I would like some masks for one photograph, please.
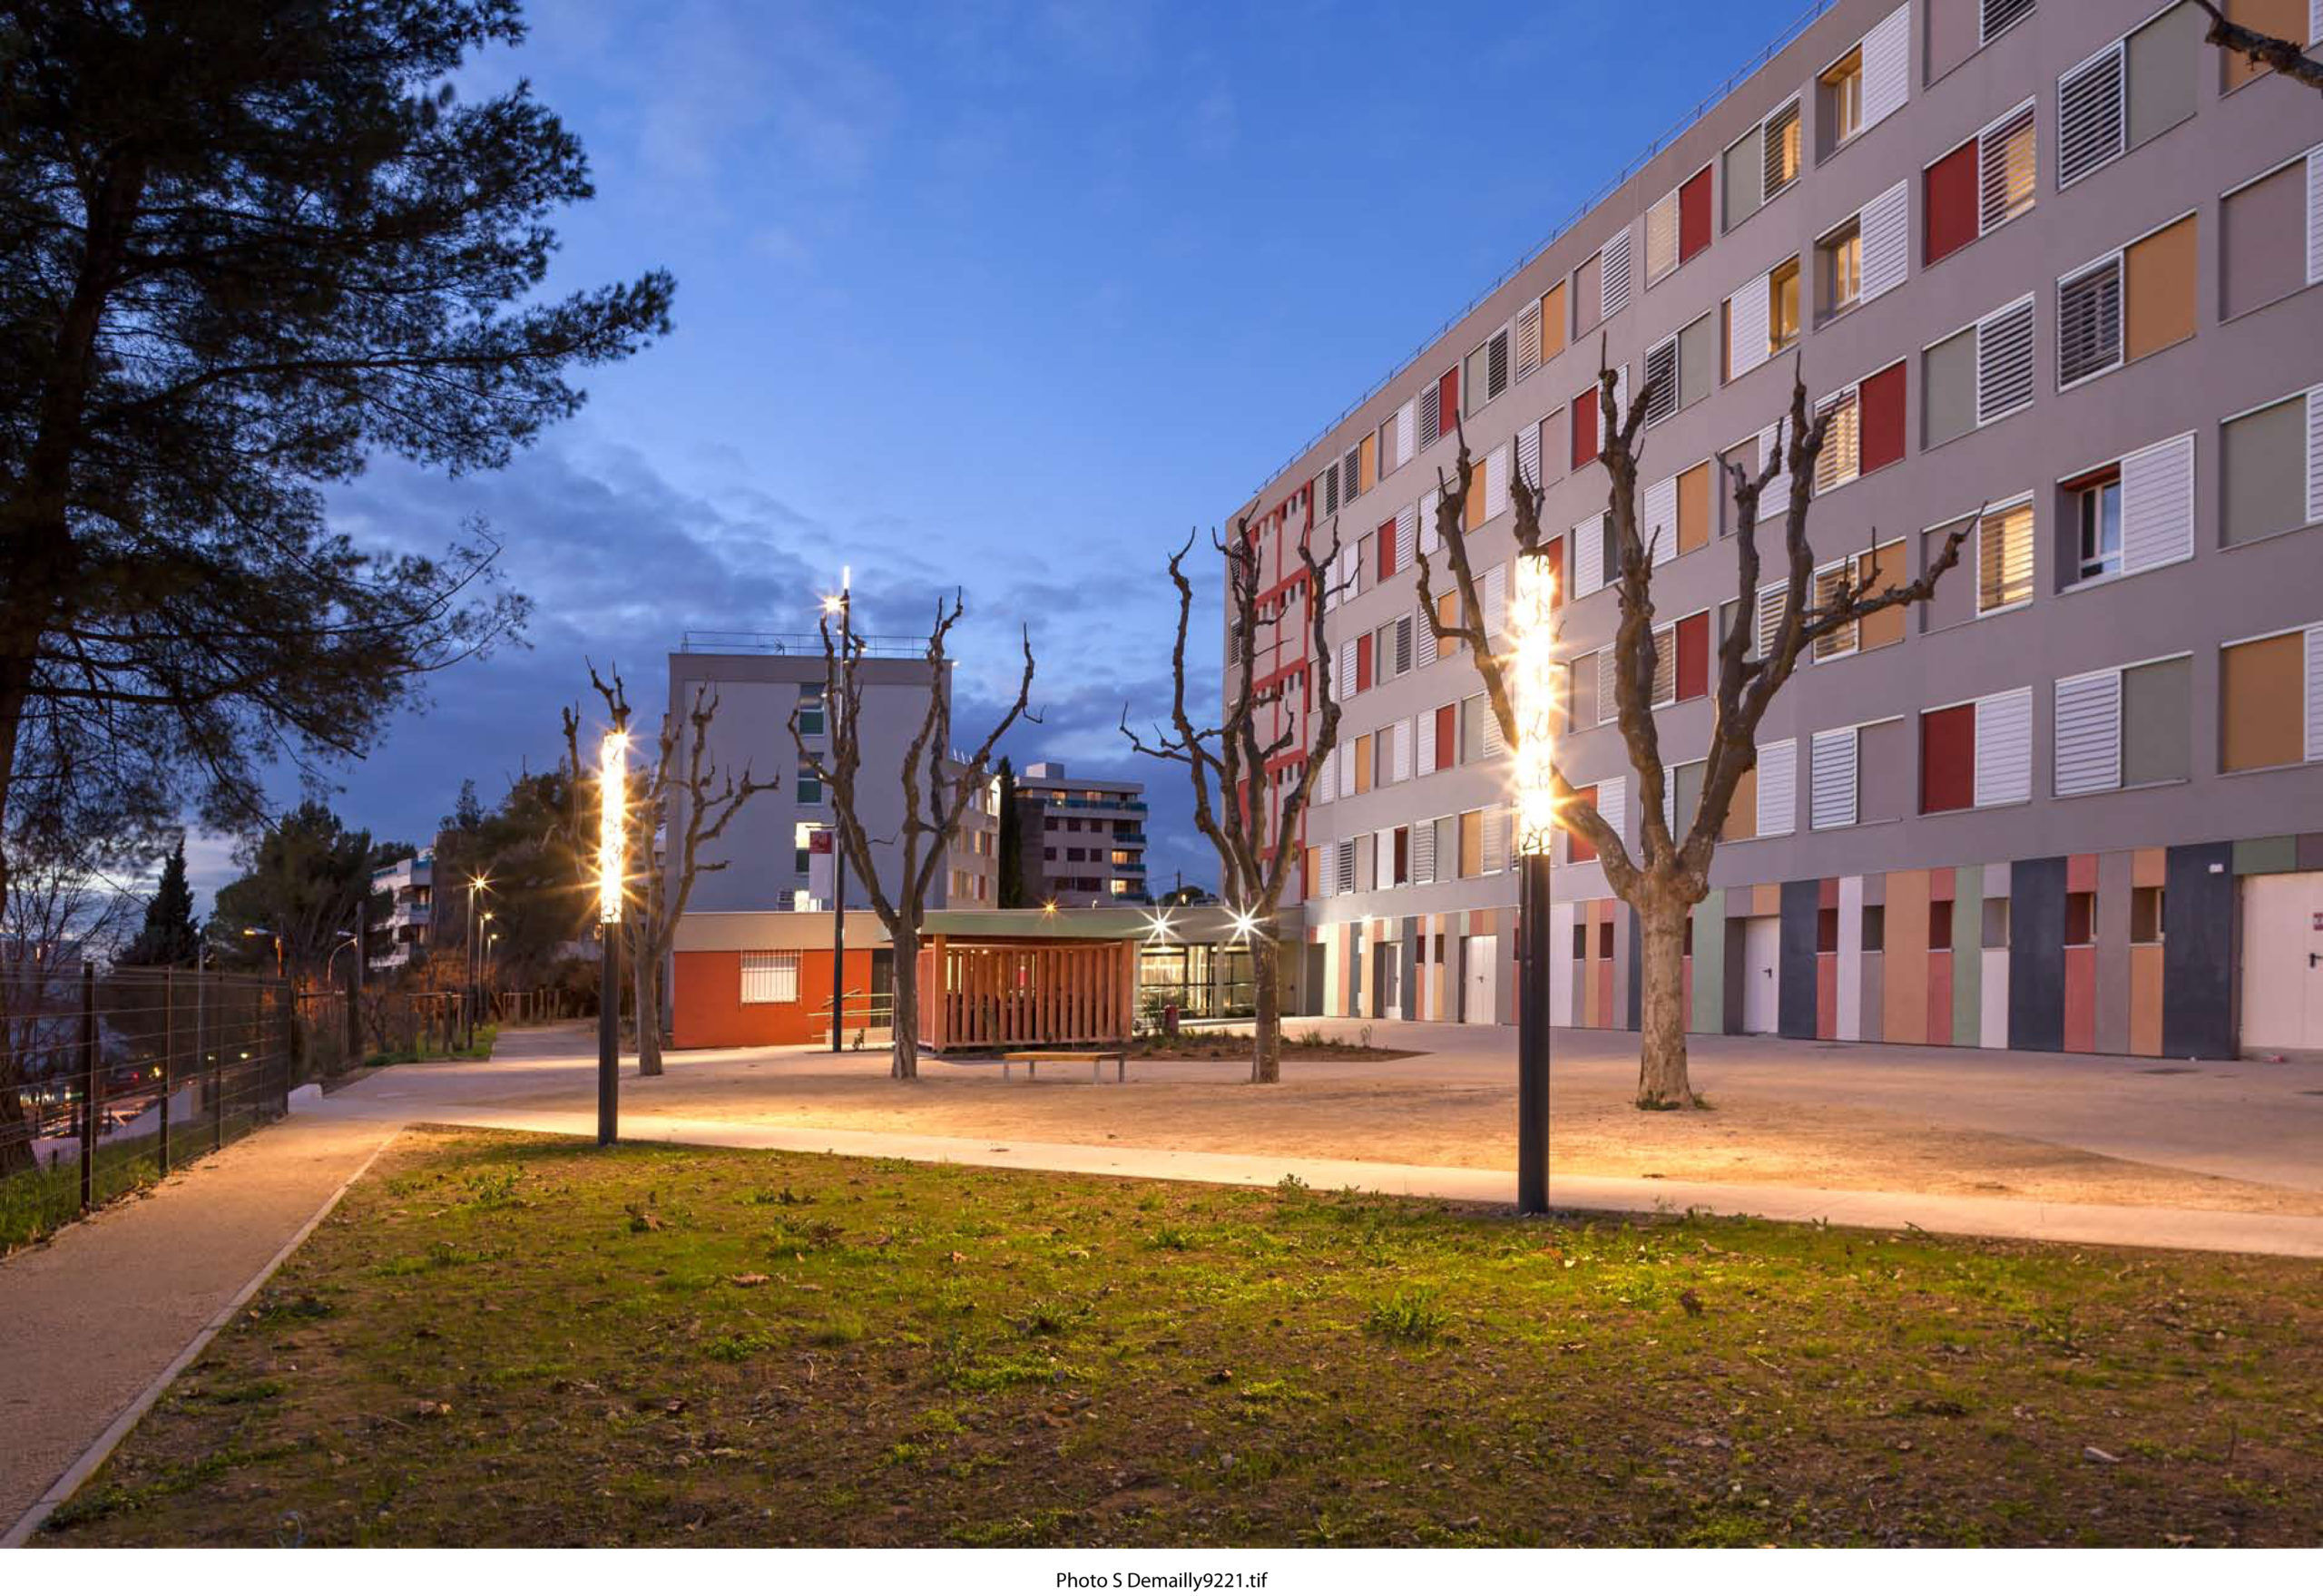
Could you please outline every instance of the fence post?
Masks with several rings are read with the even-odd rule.
[[[212,1048],[213,1060],[211,1070],[211,1085],[213,1132],[213,1153],[222,1149],[224,1108],[223,1062],[224,1047]]]
[[[79,1198],[83,1213],[94,1207],[94,1150],[98,1131],[99,1117],[94,973],[84,954],[82,984],[82,1009],[80,1018],[80,1039],[83,1108],[80,1142]]]
[[[279,1060],[276,1073],[279,1088],[278,1117],[287,1117],[289,1111],[288,1099],[293,1085],[292,1076],[296,1066],[299,1043],[294,991],[286,982],[278,984],[276,995],[279,1017]]]
[[[164,1031],[162,1053],[161,1092],[158,1112],[157,1173],[166,1177],[170,1167],[169,1141],[174,1040],[173,969],[163,967]]]

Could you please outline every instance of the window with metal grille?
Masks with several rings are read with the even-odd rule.
[[[1334,463],[1326,465],[1321,473],[1323,512],[1327,515],[1336,513],[1338,506],[1338,465]]]
[[[1764,123],[1761,135],[1763,162],[1763,197],[1769,199],[1798,178],[1801,168],[1801,132],[1799,104],[1793,101],[1769,116]]]
[[[744,1004],[791,1004],[799,1002],[799,954],[795,951],[778,952],[746,952],[740,955],[740,1003]]]
[[[2031,504],[2021,504],[1986,514],[1979,524],[1977,539],[1977,610],[1981,615],[2031,601],[2034,592],[2034,514]]]
[[[1603,318],[1609,319],[1627,305],[1632,287],[1632,242],[1630,230],[1626,227],[1606,242],[1601,252],[1601,308]]]
[[[1818,413],[1828,415],[1823,444],[1815,466],[1815,488],[1818,495],[1855,479],[1860,471],[1860,415],[1859,390],[1851,387],[1818,406]]]
[[[1344,499],[1351,503],[1361,490],[1360,475],[1360,451],[1359,447],[1348,449],[1340,468]]]
[[[1678,347],[1676,338],[1672,337],[1649,349],[1645,357],[1644,371],[1647,387],[1645,396],[1645,421],[1651,426],[1674,414],[1678,407]]]
[[[1505,328],[1489,340],[1487,364],[1487,398],[1496,398],[1508,386],[1510,364],[1509,333]]]
[[[1980,0],[1980,44],[1987,44],[2034,11],[2036,0]]]
[[[2121,153],[2124,148],[2126,52],[2123,41],[2118,41],[2060,78],[2058,91],[2059,141],[2057,185],[2061,190]]]
[[[1975,328],[1976,423],[1980,426],[2033,401],[2034,386],[2034,306],[2030,295],[1980,321]]]
[[[2122,362],[2122,300],[2121,262],[2116,256],[2060,282],[2058,314],[2058,380],[2060,387],[2110,370]]]
[[[1437,397],[1437,385],[1432,384],[1420,394],[1416,407],[1416,416],[1418,430],[1417,447],[1423,449],[1434,444],[1440,435],[1440,406]]]
[[[1979,230],[1985,234],[2033,208],[2036,195],[2034,108],[2030,102],[1987,127],[1979,135]]]

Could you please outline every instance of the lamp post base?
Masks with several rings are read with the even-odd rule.
[[[1520,863],[1518,1080],[1518,1144],[1517,1205],[1520,1214],[1535,1215],[1549,1212],[1551,1026],[1551,858],[1545,854],[1522,856]]]
[[[620,981],[619,925],[610,924],[602,925],[598,1094],[598,1145],[610,1146],[617,1140]]]

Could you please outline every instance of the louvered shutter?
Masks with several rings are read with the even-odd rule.
[[[2193,551],[2194,485],[2194,437],[2190,434],[2148,446],[2124,458],[2122,464],[2121,508],[2123,570],[2132,573],[2191,557]]]
[[[1499,563],[1484,572],[1480,583],[1485,631],[1487,639],[1497,638],[1504,632],[1505,621],[1506,564]]]
[[[1662,767],[1661,813],[1665,830],[1674,834],[1677,830],[1674,816],[1675,801],[1676,768],[1666,764]]]
[[[1860,131],[1868,129],[1905,105],[1908,88],[1909,7],[1906,4],[1888,15],[1866,35],[1861,45]]]
[[[1859,214],[1860,279],[1859,302],[1875,299],[1905,282],[1909,257],[1909,181],[1899,181],[1867,203]]]
[[[1441,420],[1441,407],[1438,386],[1432,382],[1413,403],[1417,409],[1417,447],[1424,449],[1434,444],[1440,435]]]
[[[1660,422],[1676,412],[1678,398],[1677,342],[1674,337],[1664,340],[1648,350],[1644,367],[1646,418],[1649,425]]]
[[[1618,414],[1625,425],[1627,418],[1627,362],[1615,368],[1612,395],[1614,409],[1609,414],[1601,405],[1599,417],[1599,446],[1601,453],[1612,435],[1614,415]]]
[[[2310,285],[2323,281],[2323,146],[2308,153],[2306,160],[2306,280]],[[2318,5],[2323,5],[2323,0],[2317,0]]]
[[[2029,295],[2020,302],[1987,316],[1976,328],[1976,421],[1981,426],[2033,401],[2034,378],[2034,306]]]
[[[1729,342],[1727,365],[1730,381],[1762,364],[1769,357],[1769,273],[1761,273],[1748,282],[1730,299],[1728,322]]]
[[[1435,632],[1428,616],[1423,613],[1416,616],[1414,622],[1415,653],[1416,668],[1424,668],[1433,664],[1438,656]]]
[[[1352,797],[1358,791],[1356,772],[1356,748],[1352,740],[1339,744],[1338,749],[1338,789],[1343,796]]]
[[[2011,219],[2012,191],[2031,189],[2031,173],[2024,169],[2032,159],[2030,140],[2019,146],[2015,136],[2028,129],[2034,120],[2034,108],[2028,105],[1985,129],[1979,135],[1979,230],[1987,233]]]
[[[2118,257],[2076,275],[2060,285],[2058,312],[2058,380],[2061,387],[2108,370],[2121,363],[2122,348],[2122,307],[2121,264]]]
[[[1356,839],[1349,838],[1340,841],[1337,846],[1337,891],[1340,894],[1348,894],[1356,891]]]
[[[1786,463],[1769,479],[1760,493],[1759,519],[1761,524],[1782,524],[1788,514],[1791,475]],[[1759,464],[1762,471],[1769,461],[1788,461],[1788,449],[1785,440],[1789,429],[1787,422],[1779,422],[1763,428],[1759,436]]]
[[[1437,513],[1441,498],[1440,489],[1432,487],[1423,491],[1416,507],[1417,544],[1421,553],[1433,555],[1440,546]]]
[[[1828,414],[1823,444],[1815,462],[1814,489],[1818,495],[1855,479],[1859,472],[1860,446],[1859,390],[1850,387],[1817,403],[1816,413],[1818,416]]]
[[[1632,836],[1628,821],[1627,776],[1616,776],[1598,782],[1595,806],[1598,812],[1627,848],[1632,845]]]
[[[1347,451],[1341,470],[1345,499],[1351,504],[1361,490],[1360,467],[1360,446]]]
[[[1503,806],[1495,804],[1485,807],[1482,815],[1481,834],[1482,848],[1481,873],[1488,875],[1502,872],[1507,866],[1505,811]]]
[[[1645,277],[1649,286],[1667,273],[1676,263],[1678,220],[1678,195],[1674,189],[1647,210],[1645,230]]]
[[[1362,573],[1359,544],[1349,544],[1342,549],[1340,556],[1341,574],[1340,584],[1344,596],[1351,599],[1362,591]]]
[[[2309,761],[2323,760],[2323,624],[2305,629],[2305,717],[2304,758]]]
[[[1781,625],[1787,599],[1787,589],[1784,583],[1775,583],[1761,588],[1758,596],[1754,656],[1762,660],[1771,657]]]
[[[1310,804],[1326,806],[1334,800],[1336,794],[1337,757],[1335,753],[1321,760],[1316,769],[1310,793]]]
[[[2034,10],[2036,0],[1980,0],[1980,44],[1987,43]]]
[[[1397,438],[1397,457],[1399,465],[1412,458],[1416,452],[1415,437],[1416,403],[1408,399],[1397,412],[1395,421]]]
[[[1484,517],[1488,521],[1506,513],[1509,504],[1508,476],[1510,446],[1505,443],[1489,453],[1485,461],[1485,487]]]
[[[1436,744],[1434,711],[1429,711],[1420,716],[1416,739],[1416,775],[1423,778],[1432,774],[1436,770]]]
[[[1338,466],[1334,463],[1324,467],[1318,479],[1322,485],[1323,514],[1328,514],[1336,513],[1338,504]]]
[[[1677,514],[1676,478],[1673,475],[1650,485],[1642,497],[1642,523],[1641,533],[1647,542],[1651,563],[1657,565],[1665,563],[1675,557],[1677,540],[1676,517]]]
[[[2323,386],[2308,389],[2306,397],[2307,413],[2307,469],[2306,521],[2310,524],[2323,520]]]
[[[2054,685],[2054,793],[2060,797],[2114,789],[2122,780],[2121,671],[2111,670],[2057,681]]]
[[[2060,77],[2058,91],[2058,187],[2062,189],[2122,152],[2125,137],[2125,44],[2118,40]]]
[[[1595,705],[1598,725],[1614,721],[1618,714],[1618,669],[1615,651],[1610,647],[1596,651],[1593,657],[1595,664]]]
[[[1486,399],[1495,398],[1507,388],[1509,379],[1509,331],[1505,328],[1488,339],[1486,359]]]
[[[1407,505],[1397,515],[1396,525],[1396,565],[1398,572],[1409,569],[1414,564],[1418,525],[1416,506]]]
[[[1660,707],[1674,701],[1676,694],[1675,647],[1675,623],[1654,630],[1652,634],[1655,651],[1650,703],[1653,707]]]
[[[1416,885],[1430,884],[1436,879],[1435,828],[1432,822],[1422,822],[1412,826],[1410,832],[1410,863],[1412,882]]]
[[[1394,722],[1391,728],[1390,779],[1399,783],[1412,779],[1412,741],[1413,725],[1409,717]]]
[[[1515,320],[1516,351],[1514,378],[1520,382],[1540,366],[1541,331],[1541,312],[1538,301],[1534,299],[1520,312]]]
[[[1857,731],[1854,727],[1814,733],[1810,742],[1810,829],[1826,829],[1856,825],[1857,818]]]
[[[1975,720],[1975,762],[1974,776],[1974,804],[1980,808],[2029,801],[2031,794],[2030,747],[2031,743],[2030,687],[1977,700]]]
[[[1471,757],[1484,759],[1496,758],[1502,754],[1505,747],[1498,717],[1491,710],[1488,700],[1480,695],[1475,701],[1478,711],[1475,718],[1480,747]]]
[[[1785,175],[1786,153],[1791,130],[1799,122],[1800,107],[1793,102],[1771,114],[1762,125],[1762,172],[1761,202],[1795,177]]]
[[[1376,887],[1385,889],[1396,885],[1394,871],[1394,833],[1392,829],[1382,829],[1372,834],[1372,847],[1374,863],[1373,880]]]
[[[1394,625],[1395,642],[1394,654],[1396,674],[1399,676],[1407,674],[1414,669],[1413,651],[1414,618],[1410,613],[1397,618]]]
[[[1573,597],[1576,599],[1593,593],[1605,584],[1603,566],[1604,512],[1601,512],[1574,526],[1572,535]]]
[[[1601,319],[1609,320],[1628,304],[1632,283],[1632,240],[1630,229],[1626,226],[1606,241],[1601,252]]]
[[[1758,751],[1758,768],[1756,836],[1789,836],[1794,832],[1796,820],[1796,739],[1790,739],[1762,746]]]
[[[1351,639],[1341,642],[1339,675],[1336,689],[1339,700],[1344,702],[1357,692],[1357,641]]]
[[[1528,424],[1520,430],[1514,441],[1517,473],[1522,481],[1537,494],[1542,485],[1540,432],[1539,424]]]

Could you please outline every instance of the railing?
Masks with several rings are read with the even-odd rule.
[[[1260,483],[1255,492],[1260,494],[1340,425],[1384,390],[1464,319],[1585,219],[1653,159],[1700,122],[1707,113],[1835,5],[1838,0],[1813,0],[1806,12],[1597,190],[1487,287],[1433,330],[1371,387],[1295,450]]]
[[[1149,809],[1146,801],[1128,798],[1098,799],[1056,797],[1034,792],[1024,796],[1037,800],[1051,808],[1085,809],[1121,809],[1142,813]]]
[[[887,1046],[893,1039],[894,1009],[892,994],[877,994],[858,989],[840,994],[842,1043],[851,1051],[863,1051],[867,1046]],[[814,1011],[817,1021],[815,1034],[818,1040],[829,1036],[833,1005],[828,1001]]]
[[[683,633],[678,652],[692,654],[750,654],[805,657],[820,661],[823,655],[823,641],[818,633],[736,632],[688,631]],[[926,638],[915,636],[857,634],[864,657],[878,659],[923,659],[926,651]]]

